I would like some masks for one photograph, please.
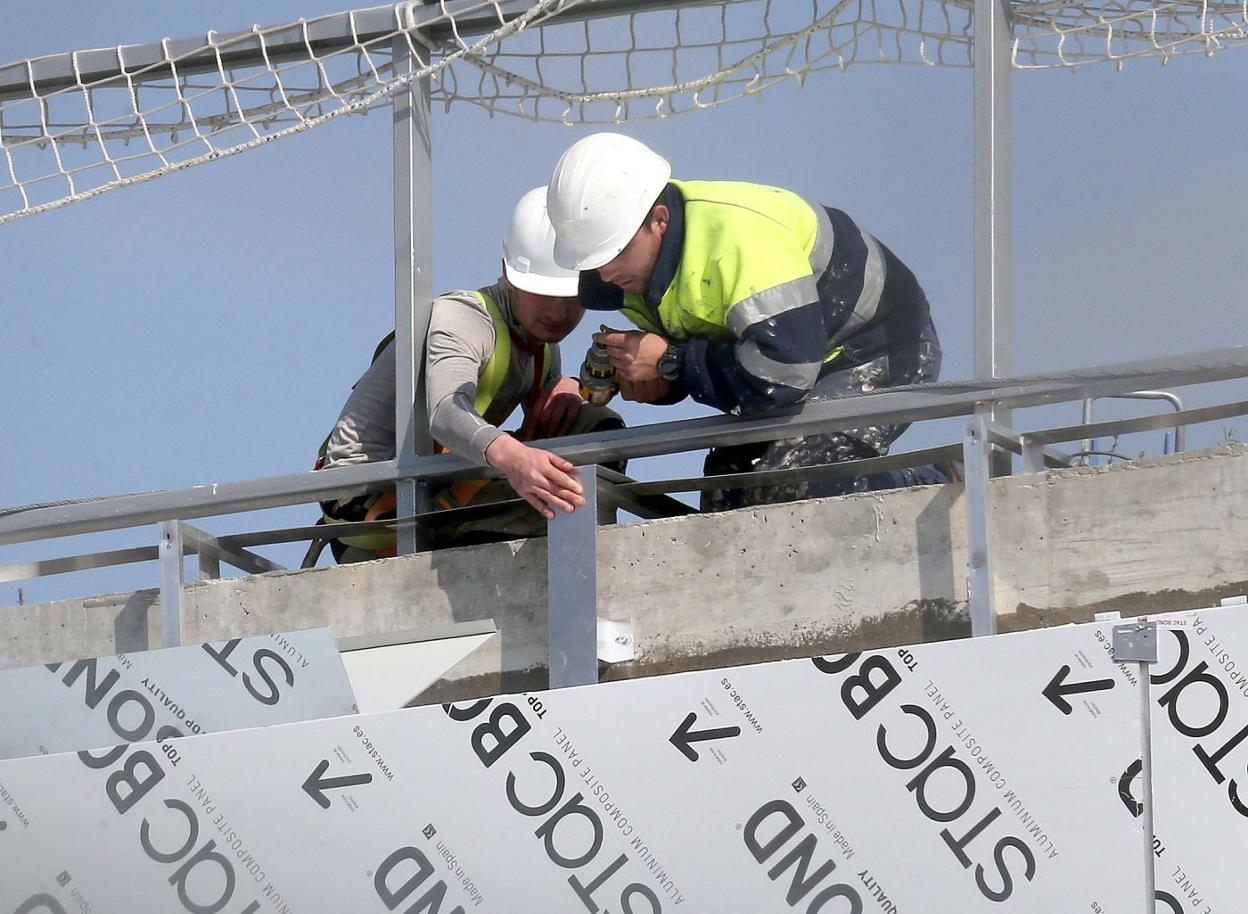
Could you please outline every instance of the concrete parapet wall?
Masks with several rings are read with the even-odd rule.
[[[964,497],[959,485],[843,497],[603,528],[599,540],[599,612],[604,618],[634,620],[638,659],[603,672],[610,678],[939,639],[970,633],[966,615]],[[1125,615],[1208,605],[1221,596],[1248,590],[1241,543],[1248,537],[1248,448],[1228,447],[1098,469],[1068,470],[996,480],[990,484],[992,558],[1002,630],[1088,619],[1095,610],[1120,609]],[[534,687],[545,683],[546,541],[532,540],[417,555],[357,565],[284,572],[188,585],[185,592],[183,635],[187,643],[325,625],[344,636],[493,618],[502,634],[501,649],[467,659],[424,701]],[[157,592],[142,592],[1,609],[0,668],[135,650],[159,644]]]

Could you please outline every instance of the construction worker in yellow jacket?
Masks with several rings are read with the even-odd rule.
[[[733,414],[751,414],[777,406],[932,380],[938,376],[941,354],[928,303],[914,275],[885,245],[858,227],[848,215],[780,188],[742,182],[674,180],[669,162],[637,140],[614,133],[597,133],[581,139],[562,154],[548,186],[547,205],[556,236],[554,259],[559,266],[580,271],[580,302],[590,310],[619,310],[641,330],[598,333],[594,339],[606,345],[625,399],[666,404],[686,396]],[[706,475],[824,464],[884,455],[906,424],[857,427],[798,439],[713,449],[707,460]],[[801,483],[713,493],[702,502],[707,509],[945,480],[939,472],[929,467],[811,484]]]
[[[431,434],[440,448],[502,470],[510,487],[547,519],[557,511],[571,511],[583,503],[582,490],[571,462],[526,441],[623,425],[611,411],[587,405],[579,395],[577,379],[562,376],[558,343],[577,326],[584,313],[576,297],[578,275],[553,263],[553,232],[545,213],[545,187],[527,192],[516,205],[503,244],[503,275],[490,287],[444,293],[433,301],[426,346],[425,386]],[[355,385],[323,447],[320,465],[325,468],[394,458],[395,354],[392,334],[377,348],[372,364]],[[327,523],[393,518],[393,490],[380,496],[365,496],[322,505]],[[386,529],[371,534],[344,537],[331,543],[338,561],[354,561],[394,554],[394,531]],[[446,508],[493,499],[497,493],[481,493],[482,482],[469,481],[437,490],[434,503]],[[526,419],[518,431],[510,434],[499,427],[521,405]],[[475,541],[456,529],[455,543]]]

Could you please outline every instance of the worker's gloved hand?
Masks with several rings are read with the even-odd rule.
[[[548,383],[525,420],[522,433],[525,440],[560,436],[568,433],[575,423],[580,409],[585,402],[580,395],[578,378],[562,377]]]
[[[609,359],[624,393],[624,382],[659,381],[658,363],[667,349],[668,341],[658,334],[635,331],[604,330],[593,335],[593,341],[606,347]],[[626,395],[626,399],[635,399]]]
[[[572,511],[584,504],[583,490],[576,476],[577,471],[573,464],[553,453],[525,445],[508,434],[501,434],[486,448],[485,456],[488,463],[504,472],[512,488],[547,519],[554,519],[555,510]]]

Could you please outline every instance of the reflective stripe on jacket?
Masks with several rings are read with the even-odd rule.
[[[507,376],[516,343],[511,329],[501,309],[491,296],[484,290],[474,290],[468,293],[482,302],[493,324],[495,341],[493,350],[480,370],[474,402],[474,410],[483,417],[497,397]],[[392,529],[379,529],[372,532],[340,538],[344,544],[364,550],[386,554],[394,548],[395,536]],[[450,498],[438,498],[434,501],[441,507],[456,506],[468,502],[487,481],[467,480],[456,484],[459,489],[445,493]],[[550,378],[555,365],[555,346],[548,343],[542,346],[540,363],[530,394],[535,395]],[[348,522],[349,518],[336,517],[330,504],[322,503],[324,523],[337,523]],[[392,331],[378,344],[373,355],[374,363],[393,341],[395,335]],[[329,440],[328,435],[320,448],[317,469],[321,466]],[[369,500],[368,510],[373,511],[373,502],[385,497],[385,493],[377,498]]]
[[[735,181],[672,181],[664,197],[672,216],[648,295],[623,295],[623,312],[637,325],[682,343],[681,378],[693,398],[726,411],[747,412],[801,400],[825,368],[847,366],[881,353],[861,351],[860,340],[869,349],[914,345],[918,328],[928,318],[927,303],[909,271],[872,236],[864,232],[844,212],[809,203],[789,190]],[[866,337],[894,307],[915,312],[882,341]],[[889,269],[902,273],[907,281],[894,283],[896,295],[889,296]]]

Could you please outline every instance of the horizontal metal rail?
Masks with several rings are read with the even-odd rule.
[[[913,467],[931,463],[944,462],[961,458],[962,444],[953,444],[888,455],[830,464],[709,476],[688,477],[651,481],[635,481],[620,487],[641,496],[675,492],[708,491],[727,488],[769,486],[859,476],[866,474]]]
[[[151,545],[112,550],[4,565],[0,565],[0,583],[158,560],[161,551],[159,546]],[[183,523],[182,528],[183,557],[198,556],[202,564],[211,563],[217,570],[222,561],[245,572],[254,574],[283,569],[281,565],[231,542],[229,537],[217,537]],[[261,538],[258,543],[279,542]]]
[[[1166,430],[1183,425],[1189,425],[1229,418],[1248,413],[1248,401],[1238,401],[1231,403],[1134,418],[1104,421],[1085,425],[1077,425],[1023,433],[1028,440],[1046,444],[1070,441],[1086,437],[1092,438],[1146,431]]]
[[[1147,387],[1181,386],[1248,376],[1248,347],[1235,347],[1175,358],[1141,361],[1076,372],[980,382],[943,382],[857,395],[780,410],[758,417],[717,416],[555,439],[543,445],[576,464],[595,464],[723,446],[798,437],[863,424],[883,424],[970,415],[979,403],[992,402],[1013,408],[1074,401]],[[0,545],[137,526],[171,518],[180,520],[266,509],[385,490],[397,479],[394,460],[236,482],[216,483],[152,494],[118,496],[81,503],[22,509],[0,509]],[[419,458],[413,469],[413,477],[425,481],[497,475],[494,471],[450,454]],[[1126,421],[1148,428],[1173,426],[1175,414]]]
[[[645,519],[680,516],[696,513],[694,508],[670,497],[667,493],[788,484],[849,477],[928,464],[950,464],[963,456],[963,444],[951,444],[833,464],[731,474],[639,481],[605,467],[598,467],[601,501]],[[1170,428],[1174,423],[1195,424],[1248,414],[1248,400],[1188,410],[1173,414],[1133,418],[1020,432],[987,422],[986,431],[989,442],[1024,457],[1024,472],[1037,472],[1045,467],[1069,467],[1073,456],[1052,451],[1045,443],[1072,441],[1089,434],[1111,435]],[[251,574],[282,568],[266,558],[248,551],[248,547],[357,535],[395,527],[399,519],[335,524],[329,527],[322,524],[214,536],[183,523],[184,556],[198,555],[201,563],[223,561]],[[159,559],[158,546],[143,546],[0,566],[0,583]],[[518,507],[523,501],[518,498],[425,513],[402,519],[429,526],[451,525]],[[103,499],[90,499],[81,504],[97,503]],[[214,570],[207,577],[219,577]]]
[[[152,545],[18,563],[0,566],[0,582],[8,582],[143,562],[156,561],[159,557],[159,547]],[[195,550],[184,548],[184,555],[193,555]]]
[[[174,71],[167,61],[173,59],[179,76],[216,72],[221,68],[262,66],[307,58],[310,51],[319,57],[390,36],[404,26],[404,5],[390,4],[317,17],[282,27],[264,28],[263,45],[255,30],[228,32],[111,48],[58,53],[0,66],[0,100],[41,96],[81,84],[88,85],[127,74],[141,82],[172,78]],[[532,0],[450,0],[446,3],[413,4],[406,8],[408,21],[430,44],[487,34],[521,15],[532,6]],[[591,0],[558,14],[559,22],[571,22],[675,5],[647,0]]]

